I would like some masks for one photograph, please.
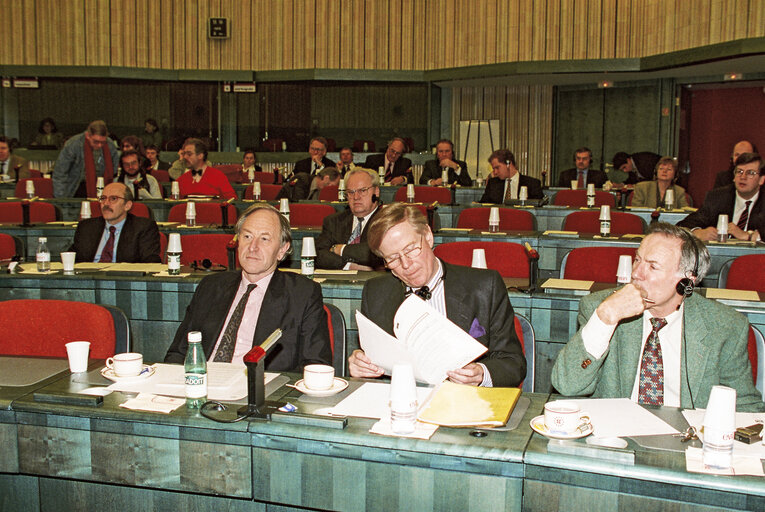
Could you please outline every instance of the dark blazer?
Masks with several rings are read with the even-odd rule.
[[[265,369],[273,371],[301,371],[305,365],[315,363],[332,365],[332,357],[326,313],[323,308],[322,292],[318,284],[302,276],[277,270],[274,274],[264,297],[254,334],[253,345],[260,344],[278,327],[283,331],[281,340],[268,354],[265,361]],[[241,272],[222,272],[208,276],[201,281],[186,311],[185,316],[165,357],[166,363],[183,363],[188,347],[187,334],[192,331],[201,331],[203,349],[208,360],[220,334],[242,278]]]
[[[462,169],[460,175],[457,175],[453,169],[449,168],[448,171],[448,184],[456,183],[455,182],[462,186],[472,186],[472,180],[467,169],[467,165],[464,161],[452,160]],[[423,172],[418,183],[422,185],[427,185],[429,180],[441,178],[442,170],[437,159],[427,161],[424,166]]]
[[[488,347],[488,351],[478,360],[488,368],[494,387],[518,386],[526,376],[526,360],[514,328],[514,314],[503,280],[496,271],[451,265],[443,262],[447,318],[468,333],[475,321],[487,332],[475,339]],[[393,336],[393,322],[396,311],[405,298],[405,285],[389,272],[383,276],[367,281],[363,288],[361,313]]]
[[[295,174],[291,179],[284,184],[276,197],[276,201],[282,198],[286,198],[291,202],[307,199],[309,196],[311,184],[314,178],[305,172],[301,172]]]
[[[378,206],[364,227],[361,236],[361,240],[359,244],[346,245],[342,257],[335,254],[330,251],[331,246],[335,244],[346,244],[351,234],[353,225],[353,215],[349,208],[331,215],[324,218],[321,233],[315,242],[317,254],[316,267],[324,269],[341,269],[346,263],[350,262],[373,267],[383,267],[383,260],[371,252],[367,243],[368,228],[374,218],[382,209]]]
[[[728,169],[724,170],[717,173],[716,176],[713,188],[717,188],[722,187],[729,185],[733,183],[734,177],[733,169]]]
[[[707,193],[702,207],[676,224],[690,229],[699,228],[716,227],[719,214],[726,214],[732,223],[735,204],[736,189],[732,183],[723,187],[714,189]],[[751,206],[750,211],[749,229],[765,233],[765,198],[765,187],[761,187],[757,202]]]
[[[312,170],[312,160],[309,156],[309,158],[303,159],[296,162],[293,171],[294,174],[301,173],[306,173],[310,175]],[[322,159],[322,163],[324,167],[335,167],[335,162],[334,162],[325,156]]]
[[[589,169],[587,173],[587,185],[594,182],[595,188],[602,188],[603,184],[607,181],[607,177],[605,173],[597,169]],[[559,187],[570,188],[572,181],[577,179],[577,168],[572,168],[561,172],[559,177],[558,184]]]
[[[128,212],[126,220],[119,237],[116,256],[116,262],[135,263],[160,263],[160,239],[157,225],[155,221],[142,217],[136,216]],[[80,221],[77,226],[72,247],[68,250],[76,252],[76,262],[92,262],[94,258],[104,231],[106,222],[102,217],[97,217]]]
[[[505,180],[495,177],[491,177],[487,182],[484,193],[479,202],[484,203],[504,204],[504,190]],[[521,174],[519,177],[519,191],[521,186],[526,186],[528,191],[528,199],[540,199],[544,196],[542,189],[541,182],[534,178]]]
[[[637,152],[639,153],[634,153],[629,157],[633,160],[637,173],[637,178],[639,181],[652,180],[654,175],[654,170],[656,165],[661,158],[661,155],[651,152]]]
[[[400,156],[393,165],[392,177],[405,176],[407,183],[415,183],[411,171],[412,163],[410,159]],[[367,155],[363,167],[378,172],[380,167],[385,167],[385,153]]]
[[[158,159],[158,170],[164,170],[169,171],[170,167],[170,163],[166,162],[163,161]]]

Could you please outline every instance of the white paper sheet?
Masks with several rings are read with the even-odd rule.
[[[628,398],[617,398],[613,399],[582,399],[570,400],[579,404],[583,413],[590,417],[595,437],[628,437],[652,435],[673,434],[679,432],[661,419]]]
[[[756,457],[761,459],[765,458],[765,446],[760,442],[750,444],[734,441],[734,456],[741,456]],[[735,423],[735,428],[746,427],[758,423],[765,423],[765,413],[756,413],[736,412]],[[696,409],[692,410],[684,410],[683,415],[690,425],[694,426],[699,433],[699,438],[703,440],[703,434],[701,430],[705,413],[705,409]]]
[[[390,384],[384,383],[365,383],[355,391],[335,406],[327,410],[327,413],[338,416],[346,416],[372,418],[378,419],[390,417],[389,399],[390,391]],[[422,387],[417,387],[418,409],[425,404],[434,388]]]

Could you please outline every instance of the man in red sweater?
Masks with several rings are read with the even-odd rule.
[[[220,170],[206,165],[207,157],[207,148],[201,140],[194,138],[185,139],[181,155],[188,170],[178,178],[179,190],[182,198],[190,195],[211,196],[226,199],[237,198],[236,194],[227,178]]]

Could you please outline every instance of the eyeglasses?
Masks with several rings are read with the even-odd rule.
[[[309,151],[312,152],[320,152],[325,150],[325,148],[323,147],[309,147]]]
[[[109,195],[111,196],[103,196],[99,197],[99,201],[102,203],[107,202],[113,203],[119,200],[127,200],[123,197],[114,195]]]
[[[746,175],[746,176],[751,178],[752,177],[759,176],[761,171],[757,170],[752,170],[736,169],[734,172],[735,175],[740,177]]]
[[[404,153],[393,149],[389,148],[388,151],[391,155],[396,156],[400,156]]]
[[[399,267],[402,262],[402,257],[406,257],[410,261],[417,257],[421,254],[424,243],[423,240],[422,234],[420,237],[420,245],[412,247],[406,248],[396,255],[388,257],[382,257],[387,267],[391,269]]]
[[[346,190],[346,194],[350,197],[354,197],[358,194],[359,197],[362,197],[366,195],[368,191],[372,189],[374,187],[363,187],[365,188],[354,189],[350,189]]]

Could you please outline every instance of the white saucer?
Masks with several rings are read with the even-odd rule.
[[[299,380],[294,387],[306,395],[317,397],[324,397],[336,394],[346,389],[349,385],[348,381],[338,377],[334,377],[333,386],[326,390],[312,390],[305,387],[303,379]]]
[[[531,419],[530,424],[531,428],[536,432],[546,437],[556,439],[579,439],[588,436],[593,433],[593,428],[591,424],[588,424],[587,430],[582,431],[578,430],[570,434],[556,434],[550,433],[544,422],[544,414]]]
[[[142,373],[136,376],[124,376],[126,377],[117,376],[111,368],[105,367],[100,371],[101,375],[107,379],[116,382],[120,382],[136,380],[142,380],[151,377],[155,372],[154,366],[148,365],[143,365],[142,369]]]

